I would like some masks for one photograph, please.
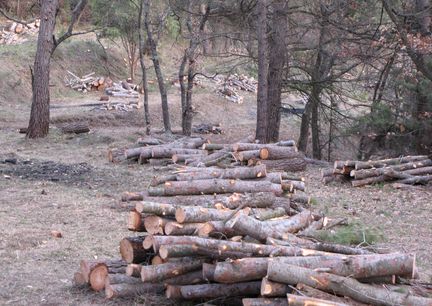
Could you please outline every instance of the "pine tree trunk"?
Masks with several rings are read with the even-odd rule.
[[[50,61],[52,53],[56,47],[53,38],[55,28],[58,5],[58,0],[48,0],[46,1],[42,1],[41,12],[41,20],[38,38],[37,49],[34,64],[34,71],[32,74],[32,88],[33,92],[30,119],[26,137],[31,138],[37,138],[46,137],[49,131],[50,111],[49,113],[50,103],[49,83],[50,79]]]
[[[139,56],[142,73],[142,79],[144,96],[143,97],[144,116],[146,127],[146,134],[149,135],[150,133],[150,129],[151,121],[150,123],[149,105],[148,88],[146,67],[144,59],[145,42],[144,40],[142,27],[144,10],[144,0],[140,0],[139,22],[138,20],[139,27],[138,32],[139,30]]]

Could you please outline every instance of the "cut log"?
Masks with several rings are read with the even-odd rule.
[[[306,191],[306,187],[304,182],[302,181],[283,180],[282,180],[281,185],[283,190],[288,192],[293,193],[297,190],[304,191],[304,192]]]
[[[171,278],[164,280],[164,284],[167,285],[180,285],[178,286],[185,285],[190,285],[204,283],[205,281],[203,277],[203,272],[200,270],[196,270],[198,271],[195,271],[176,276],[176,277]],[[206,265],[204,262],[202,266]]]
[[[325,300],[330,301],[341,303],[345,303],[352,306],[369,306],[366,304],[355,301],[352,299],[348,297],[339,297],[330,293],[325,292],[311,287],[303,284],[298,284],[296,287],[297,291],[298,290],[306,296]]]
[[[64,133],[69,133],[69,134],[73,133],[78,134],[84,133],[88,133],[90,130],[88,125],[84,123],[79,122],[77,123],[73,123],[65,125],[61,127],[61,131]]]
[[[144,219],[142,218],[142,214],[135,209],[134,209],[129,212],[127,226],[130,231],[143,232],[145,231]]]
[[[165,288],[163,284],[142,283],[136,284],[125,284],[121,284],[109,285],[105,287],[105,294],[107,299],[117,298],[124,297],[122,298],[130,297],[134,297],[139,295],[152,294],[159,294],[163,293]]]
[[[215,249],[204,248],[196,245],[182,244],[184,245],[162,245],[159,249],[159,254],[162,260],[166,260],[170,258],[187,257],[204,257],[208,258],[221,260],[229,258],[234,259],[240,258],[250,255],[242,252],[236,252],[230,251],[221,253],[219,250]]]
[[[128,264],[128,266],[126,268],[126,275],[133,277],[140,278],[141,276],[141,271],[142,265],[140,264]]]
[[[225,297],[242,296],[248,296],[259,295],[260,289],[260,282],[246,282],[248,283],[224,284],[204,284],[200,285],[180,286],[174,286],[168,285],[166,292],[166,297],[172,299],[205,299]]]
[[[108,161],[112,163],[120,163],[126,160],[125,156],[124,155],[124,151],[123,149],[113,148],[108,150]]]
[[[152,166],[165,166],[173,164],[172,159],[166,159],[168,158],[162,159],[158,159],[152,158],[144,160],[141,160],[141,156],[140,155],[139,164],[143,164],[147,163]]]
[[[260,150],[250,150],[246,151],[242,151],[237,153],[239,154],[236,154],[237,158],[241,161],[247,161],[251,159],[256,159],[260,157]]]
[[[299,248],[300,247],[275,246],[251,243],[227,241],[190,236],[157,236],[149,235],[144,239],[143,246],[145,249],[149,249],[153,248],[154,252],[157,253],[161,245],[182,244],[194,244],[204,249],[215,249],[222,253],[223,252],[239,252],[249,254],[252,256],[262,257],[273,256],[304,256],[323,255],[323,252]]]
[[[89,277],[89,283],[91,287],[94,291],[100,291],[104,289],[106,276],[110,273],[125,273],[126,268],[127,264],[124,260],[107,260],[98,265],[90,272]]]
[[[236,143],[232,145],[232,147],[233,151],[237,152],[238,151],[242,151],[259,150],[263,148],[270,147],[279,147],[291,150],[291,152],[295,152],[296,150],[296,148],[292,146],[282,146],[265,144],[247,143]]]
[[[426,184],[431,181],[432,181],[432,175],[426,175],[424,176],[417,176],[410,178],[403,179],[398,181],[398,183],[403,184],[413,185],[414,184]]]
[[[133,148],[125,150],[125,155],[126,159],[137,159],[142,157],[143,159],[147,159],[151,158],[152,150],[153,147],[151,146],[147,146],[149,147],[143,147]]]
[[[223,179],[210,179],[208,180],[182,181],[166,183],[163,187],[150,187],[148,191],[150,196],[164,196],[187,195],[210,194],[218,193],[216,194],[235,193],[243,193],[250,192],[248,193],[261,192],[272,192],[276,194],[282,194],[282,189],[280,185],[265,181],[254,182]]]
[[[144,223],[146,230],[149,234],[155,235],[159,234],[163,235],[164,233],[164,229],[167,223],[174,221],[171,219],[163,218],[158,216],[152,215],[150,216],[146,216],[144,219]]]
[[[293,202],[299,203],[302,204],[309,205],[311,203],[312,197],[306,195],[296,194],[289,194],[289,199]]]
[[[144,195],[143,193],[133,192],[123,192],[121,195],[121,200],[122,202],[137,201],[141,201],[144,199]]]
[[[125,284],[137,284],[142,283],[140,279],[126,275],[127,274],[120,274],[116,273],[118,274],[108,274],[106,277],[105,282],[105,286],[107,285],[120,284],[124,283]]]
[[[150,186],[154,187],[164,183],[168,181],[173,181],[177,180],[175,174],[170,174],[172,175],[157,176],[153,177],[150,183]]]
[[[262,305],[269,306],[288,306],[288,302],[286,298],[245,298],[243,299],[242,300],[243,306],[264,306]],[[323,306],[325,305],[320,305]]]
[[[174,148],[159,146],[160,147],[155,147],[152,149],[152,153],[151,157],[154,158],[160,159],[161,158],[171,158],[175,154],[205,154],[205,151],[198,149],[175,148]]]
[[[77,271],[79,272],[75,272],[74,275],[73,280],[75,285],[78,286],[82,286],[87,284],[86,280],[85,280],[84,276],[81,271]]]
[[[264,160],[272,160],[287,159],[300,158],[304,158],[304,156],[302,153],[296,152],[291,147],[271,146],[267,146],[262,148],[259,151],[259,157]]]
[[[356,179],[357,180],[363,179],[371,177],[377,177],[375,176],[385,175],[388,170],[398,171],[402,171],[416,169],[429,166],[432,165],[432,160],[428,159],[419,161],[413,162],[411,162],[393,166],[374,169],[356,170],[351,171],[350,175]]]
[[[333,258],[307,257],[298,259],[296,263],[297,266],[313,269],[322,268],[327,272],[342,276],[349,276],[358,279],[394,275],[412,278],[415,274],[415,266],[414,257],[404,254],[394,253],[392,254],[358,255],[354,256],[336,256]],[[267,275],[270,280],[283,283],[287,283],[285,277],[293,264],[291,259],[283,258],[275,258],[269,261]]]
[[[176,177],[176,181],[188,181],[192,180],[213,179],[251,179],[265,177],[266,175],[266,167],[263,165],[253,167],[239,167],[231,169],[219,169],[213,168],[208,171],[199,170],[197,171],[189,171],[182,173],[178,173]]]
[[[284,275],[285,283],[293,285],[301,283],[312,287],[339,295],[348,296],[358,301],[369,304],[389,306],[402,305],[431,306],[432,304],[432,299],[410,295],[393,291],[390,291],[386,288],[381,288],[361,283],[354,279],[327,273],[317,272],[313,270],[296,266],[292,266],[286,265],[284,271]]]
[[[318,242],[313,242],[302,238],[298,238],[297,237],[298,241],[282,240],[271,238],[267,238],[266,243],[272,245],[280,245],[291,246],[294,244],[297,246],[310,249],[317,250],[325,252],[335,253],[347,255],[364,255],[373,254],[373,253],[365,249],[360,248],[356,247],[352,247],[344,245],[328,243]]]
[[[339,303],[308,297],[290,294],[287,294],[288,304],[288,305],[293,306],[308,306],[312,305],[329,306],[350,306],[347,304],[343,303]]]
[[[394,158],[381,160],[364,162],[360,161],[354,162],[355,170],[367,169],[374,168],[379,168],[386,167],[392,165],[402,164],[405,163],[418,161],[423,160],[428,158],[428,156],[424,155],[420,155],[422,156],[407,156],[398,158]]]
[[[285,171],[292,172],[303,171],[306,169],[306,165],[307,165],[304,159],[302,158],[294,158],[292,159],[268,160],[260,160],[259,163],[262,164],[266,165],[268,171]]]
[[[135,208],[137,212],[141,213],[152,214],[160,216],[175,216],[176,208],[174,205],[168,204],[159,203],[147,201],[137,202]]]
[[[226,225],[224,221],[210,221],[205,223],[201,223],[201,225],[198,230],[198,236],[203,237],[215,237],[217,238],[228,237],[228,238],[236,236],[238,233],[231,228],[227,226]]]
[[[150,136],[144,136],[146,137],[142,137],[137,140],[137,144],[143,146],[149,146],[162,145],[163,143],[161,140]]]
[[[293,290],[287,284],[274,282],[269,280],[266,276],[262,279],[261,286],[261,296],[266,297],[283,297],[287,295],[287,293],[291,293]]]
[[[172,162],[175,163],[187,163],[186,161],[190,159],[197,159],[207,155],[203,153],[205,152],[198,154],[173,154],[172,157]]]
[[[129,237],[123,238],[120,242],[120,253],[123,260],[128,263],[138,263],[149,262],[151,258],[154,254],[144,249],[143,246],[144,236],[139,236],[135,237]]]
[[[230,209],[235,209],[239,207],[245,207],[247,206],[253,208],[264,208],[271,207],[275,204],[276,200],[276,195],[272,192],[260,192],[258,193],[252,193],[244,195],[245,194],[237,194],[239,193],[234,194],[227,199],[228,200],[221,203],[225,206]]]
[[[219,144],[211,143],[207,143],[202,146],[203,151],[204,150],[212,151],[216,150],[220,150],[232,147],[232,145],[228,144]]]
[[[165,228],[164,230],[166,235],[198,235],[201,229],[204,225],[204,223],[186,223],[182,224],[172,221],[167,223],[166,222]]]
[[[175,216],[177,222],[182,223],[200,223],[210,221],[222,221],[230,217],[233,211],[229,210],[211,209],[199,207],[195,207],[178,207],[176,211]],[[243,210],[241,211],[247,214],[247,211]]]
[[[269,220],[270,219],[282,217],[287,216],[287,214],[284,207],[278,207],[277,208],[271,209],[252,209],[252,213],[255,218],[261,221]]]
[[[153,266],[143,266],[141,272],[141,278],[143,282],[160,282],[167,279],[189,272],[201,269],[202,263],[205,261],[201,259],[192,259],[186,258],[180,261],[167,263]]]
[[[216,266],[217,265],[204,263],[203,265],[202,276],[203,274],[203,279],[207,281],[208,282],[214,282],[214,274]]]

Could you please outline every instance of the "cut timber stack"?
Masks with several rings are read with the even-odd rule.
[[[68,75],[64,80],[66,86],[80,92],[86,93],[89,91],[100,91],[104,90],[107,86],[111,86],[112,82],[109,78],[99,77],[94,77],[95,73],[93,72],[81,77],[78,76],[70,71],[67,71]]]
[[[175,301],[192,300],[198,303],[253,305],[432,305],[432,299],[418,296],[410,285],[417,274],[414,255],[401,253],[376,254],[369,249],[321,242],[317,242],[317,232],[327,231],[342,222],[315,214],[295,197],[284,197],[284,180],[296,181],[286,173],[270,173],[264,164],[251,167],[238,167],[225,169],[194,167],[154,179],[148,192],[124,195],[124,199],[137,201],[129,214],[128,229],[139,234],[120,240],[121,260],[108,260],[100,262],[83,261],[74,281],[82,285],[88,285],[95,290],[105,289],[106,298],[125,297],[134,297],[141,294],[162,294]],[[396,285],[403,280],[404,288]]]
[[[340,180],[351,181],[352,186],[356,187],[385,182],[391,182],[398,186],[405,185],[422,184],[426,184],[432,180],[432,160],[427,156],[408,156],[381,160],[369,161],[335,161],[333,169],[324,170],[322,173],[322,182],[327,183],[336,180]]]

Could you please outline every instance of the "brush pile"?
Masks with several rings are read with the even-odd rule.
[[[320,237],[333,232],[335,227],[346,223],[346,219],[332,219],[312,212],[310,208],[311,199],[305,193],[304,179],[285,172],[270,172],[265,164],[250,166],[235,162],[235,166],[223,168],[211,167],[164,167],[171,172],[153,178],[148,189],[137,193],[126,192],[121,196],[124,202],[134,201],[128,216],[127,228],[137,234],[122,239],[119,244],[121,259],[93,261],[82,260],[74,279],[77,284],[89,286],[96,291],[104,291],[107,298],[126,297],[149,294],[165,294],[166,298],[177,302],[188,300],[200,303],[209,302],[219,305],[431,305],[432,300],[426,297],[428,292],[415,281],[417,274],[414,255],[401,253],[375,253],[372,247],[349,246],[320,241]],[[167,158],[172,154],[185,154],[175,150],[195,150],[208,151],[201,159],[216,153],[232,155],[248,150],[237,150],[245,145],[257,145],[246,140],[232,145],[213,145],[200,138],[183,138],[168,144],[149,137],[141,139],[140,143],[149,146],[134,149],[134,160],[145,154],[142,159]],[[281,151],[265,151],[270,156]],[[204,145],[212,148],[196,149]],[[273,145],[278,149],[286,146]]]
[[[226,77],[220,76],[215,78],[216,83],[218,84],[217,93],[224,97],[226,99],[234,103],[241,104],[243,103],[243,96],[239,95],[239,91],[245,91],[249,92],[256,93],[257,91],[258,82],[252,77],[248,77],[244,75],[233,74]]]
[[[350,181],[353,187],[358,187],[373,184],[387,182],[391,182],[399,186],[403,185],[426,184],[432,180],[432,160],[427,156],[408,156],[381,160],[367,161],[335,161],[333,169],[324,170],[322,173],[322,182],[327,183],[335,180],[340,181]]]
[[[14,45],[23,43],[28,41],[28,35],[37,35],[38,31],[39,31],[40,21],[38,18],[33,23],[24,24],[13,22],[7,29],[3,29],[1,33],[0,40],[0,45],[4,44],[5,45]]]
[[[127,81],[123,81],[119,83],[114,83],[110,86],[105,89],[105,93],[110,96],[123,98],[127,98],[138,99],[139,97],[139,93],[140,89],[138,85],[131,83]]]
[[[135,148],[123,149],[113,149],[108,152],[110,162],[117,162],[127,160],[136,161],[140,164],[163,165],[175,164],[186,165],[190,167],[209,167],[219,165],[226,167],[265,165],[269,170],[295,172],[305,170],[306,166],[306,161],[304,155],[298,152],[293,140],[280,141],[274,144],[261,144],[255,143],[253,138],[249,137],[233,144],[212,144],[202,138],[194,138],[182,139],[169,143],[143,146]]]

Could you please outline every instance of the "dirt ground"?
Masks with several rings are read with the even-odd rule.
[[[141,111],[126,113],[98,112],[80,108],[68,108],[54,109],[52,117],[56,124],[69,120],[85,120],[91,124],[91,133],[73,136],[61,134],[54,124],[49,137],[42,140],[26,140],[23,135],[16,132],[18,128],[26,125],[29,108],[29,104],[19,104],[15,110],[15,119],[0,123],[0,266],[0,305],[94,305],[161,304],[161,299],[145,297],[137,300],[108,302],[101,295],[73,286],[71,279],[82,258],[118,257],[118,243],[122,237],[132,234],[126,230],[127,206],[118,202],[120,192],[143,190],[154,173],[150,167],[134,165],[116,165],[108,163],[106,156],[108,148],[131,145],[143,132]],[[328,215],[348,217],[354,222],[359,222],[382,233],[385,240],[381,245],[408,252],[416,252],[423,279],[430,280],[431,273],[432,226],[429,220],[432,209],[432,190],[426,186],[408,190],[395,190],[388,186],[380,186],[354,189],[348,185],[336,184],[324,187],[320,182],[320,167],[312,166],[304,173],[309,193],[318,200],[314,210],[324,212]],[[207,93],[198,93],[196,97],[197,105],[196,122],[220,122],[228,133],[211,137],[214,142],[232,141],[254,131],[255,111],[253,99],[247,99],[243,105],[236,105]],[[178,99],[173,95],[170,100],[174,126],[179,126]],[[157,96],[152,96],[151,110],[154,123],[160,120],[160,109]],[[292,138],[293,118],[283,118],[283,137]],[[52,230],[60,231],[64,238],[55,238],[50,235]],[[65,105],[77,103],[77,100],[53,101]],[[84,102],[96,98],[86,95]]]

